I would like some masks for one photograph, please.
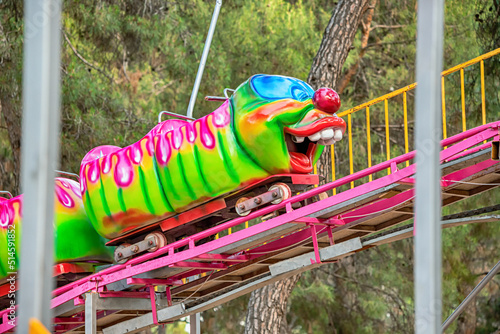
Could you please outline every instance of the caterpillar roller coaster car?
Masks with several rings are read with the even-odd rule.
[[[94,148],[81,160],[80,183],[62,178],[56,179],[56,208],[54,224],[56,263],[62,264],[109,263],[114,261],[122,263],[135,255],[146,251],[153,252],[167,244],[235,217],[248,215],[254,208],[280,202],[318,182],[318,176],[312,174],[314,164],[321,154],[324,147],[342,139],[346,126],[344,121],[335,115],[340,106],[340,100],[336,92],[328,88],[321,88],[315,91],[303,81],[289,77],[259,74],[253,76],[242,84],[213,112],[197,120],[172,119],[161,122],[136,143],[123,148],[107,145]],[[14,198],[0,200],[0,216],[2,228],[0,242],[0,269],[4,278],[18,266],[17,256],[10,268],[8,249],[9,244],[18,251],[20,233],[16,233],[14,243],[9,237],[9,229],[21,229],[22,207],[22,195]],[[109,246],[116,246],[113,257]]]

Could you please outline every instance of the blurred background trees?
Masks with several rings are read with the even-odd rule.
[[[76,173],[84,154],[96,145],[109,144],[123,146],[138,140],[156,124],[158,112],[165,110],[185,114],[213,8],[213,1],[108,0],[66,0],[63,12],[61,169]],[[288,301],[286,333],[411,333],[413,324],[413,241],[405,240],[356,254],[338,263],[327,265],[302,275]],[[224,88],[235,88],[254,73],[282,74],[306,79],[321,42],[324,30],[335,8],[335,3],[323,0],[302,1],[298,0],[234,0],[223,4],[194,113],[198,117],[215,110],[217,102],[204,102],[203,95],[221,95]],[[366,16],[358,30],[341,74],[343,110],[414,82],[416,39],[416,0],[377,0],[370,21]],[[21,0],[0,0],[0,188],[18,194],[19,188],[23,8]],[[449,314],[499,258],[498,237],[500,230],[497,223],[485,223],[443,230],[443,317]],[[497,0],[446,0],[445,5],[445,69],[500,47],[500,5]],[[492,333],[500,329],[500,282],[496,277],[449,331],[459,333]],[[203,314],[202,333],[240,333],[244,330],[248,295]],[[487,88],[487,121],[497,120],[500,113],[500,57],[485,61]],[[478,102],[479,72],[477,68],[465,72],[468,128],[480,123],[480,99]],[[460,110],[459,73],[454,73],[446,84],[449,131],[456,133],[462,124],[452,113]],[[391,123],[391,156],[404,153],[403,114],[401,106],[390,105]],[[371,108],[373,164],[384,160],[384,150],[377,141],[384,141],[383,108]],[[496,191],[444,208],[443,215],[500,203],[500,194]],[[338,145],[334,150],[340,176],[349,171],[346,145]],[[354,138],[356,153],[355,170],[366,168],[366,161],[363,155],[366,139],[360,135]],[[410,139],[413,131],[413,94],[408,96]],[[364,114],[353,115],[354,126],[364,127]]]

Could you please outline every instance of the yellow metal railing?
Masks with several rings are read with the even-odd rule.
[[[403,108],[404,153],[410,152],[410,140],[408,110],[408,92],[414,90],[418,83],[414,83],[407,86],[389,93],[357,106],[338,113],[338,117],[347,117],[349,168],[349,174],[354,173],[353,132],[353,114],[364,109],[366,114],[365,118],[366,134],[366,139],[367,167],[372,167],[372,130],[370,126],[370,107],[384,101],[383,112],[385,131],[385,155],[387,160],[391,160],[391,153],[389,123],[389,100],[402,96],[403,104]],[[461,131],[467,131],[467,126],[465,84],[465,69],[470,66],[478,63],[480,64],[481,110],[481,123],[486,124],[485,72],[484,67],[484,60],[500,54],[500,48],[453,67],[442,72],[441,86],[442,110],[443,138],[447,138],[449,133],[449,128],[447,122],[445,79],[451,74],[456,72],[460,72],[461,126]],[[335,157],[333,145],[331,148],[332,180],[337,179],[335,164]],[[369,181],[372,181],[374,175],[369,175]],[[351,182],[351,188],[354,188],[354,182]],[[389,167],[387,174],[392,173]],[[405,165],[408,166],[410,162],[408,160]]]
[[[391,154],[389,101],[394,98],[402,96],[403,105],[402,107],[403,111],[404,153],[410,152],[410,139],[408,113],[408,92],[414,90],[418,83],[413,83],[409,85],[352,108],[343,111],[337,114],[341,117],[347,116],[347,148],[349,157],[349,174],[354,174],[353,119],[352,115],[358,111],[365,109],[365,118],[367,151],[367,166],[372,167],[372,136],[370,120],[370,107],[384,101],[383,111],[385,132],[385,160],[391,160]],[[480,63],[481,106],[481,116],[482,124],[486,124],[486,116],[484,60],[500,54],[500,48],[451,68],[442,72],[441,88],[442,108],[443,138],[448,138],[446,103],[445,77],[460,70],[461,111],[461,123],[462,131],[466,130],[465,74],[464,69],[475,64]],[[331,178],[332,181],[337,179],[337,174],[341,168],[336,168],[335,147],[346,145],[342,141],[334,145],[330,145],[332,174]],[[222,235],[231,234],[234,229],[230,228]],[[244,222],[244,228],[248,228],[249,222]],[[313,173],[317,174],[317,167],[315,164]],[[391,168],[387,168],[387,174],[392,173]],[[367,180],[372,181],[374,176],[370,175]],[[349,187],[354,188],[355,184],[351,182]],[[337,189],[333,189],[333,194],[337,194]],[[409,161],[407,161],[405,166],[409,166]],[[219,233],[214,238],[219,238]]]

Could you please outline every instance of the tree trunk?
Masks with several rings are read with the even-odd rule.
[[[0,190],[7,190],[13,193],[14,196],[20,194],[20,181],[21,129],[21,116],[19,96],[20,84],[19,78],[13,77],[10,81],[9,85],[5,84],[0,88],[0,124],[6,129],[0,129],[0,131],[4,131],[7,133],[10,149],[11,158],[5,159],[0,155]],[[13,59],[14,57],[2,23],[0,21],[0,58],[2,63],[0,67],[2,71],[10,72],[19,65]],[[15,37],[15,32],[11,36]]]
[[[12,155],[12,159],[0,161],[0,172],[2,176],[0,179],[0,190],[8,190],[12,192],[14,196],[18,195],[20,192],[20,177],[19,173],[20,169],[21,141],[21,114],[17,107],[11,103],[11,99],[0,92],[0,113],[3,122],[6,126]]]
[[[369,0],[348,0],[346,1],[340,1],[336,7],[326,29],[318,52],[314,59],[307,81],[315,89],[323,87],[329,87],[335,89],[340,81],[343,65],[347,57],[359,25],[368,6]],[[323,184],[331,180],[332,173],[331,158],[331,149],[327,146],[317,164],[317,173],[325,177]]]
[[[362,28],[361,49],[359,53],[357,61],[349,68],[338,85],[337,86],[337,91],[339,95],[341,95],[349,83],[351,79],[356,73],[360,63],[367,50],[368,41],[371,28],[371,24],[373,16],[374,9],[376,5],[377,0],[371,0],[369,5],[369,9],[366,11],[364,20],[361,21]]]
[[[307,81],[313,88],[328,87],[335,88],[341,73],[343,65],[351,48],[352,42],[367,6],[369,0],[341,0],[337,5],[327,26],[318,52],[313,62]],[[300,276],[296,275],[252,292],[248,305],[245,334],[255,334],[280,333],[282,323],[287,323],[282,320],[286,317],[287,301]],[[318,174],[323,175],[331,175],[330,156],[330,149],[326,149],[318,163]],[[283,332],[288,332],[284,328]]]
[[[266,286],[252,292],[250,297],[246,319],[245,334],[276,334],[280,333],[282,323],[286,317],[287,309],[287,301],[300,275],[296,275],[291,277]],[[284,333],[288,333],[285,329]]]

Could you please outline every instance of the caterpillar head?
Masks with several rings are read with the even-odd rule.
[[[328,88],[322,88],[315,91],[306,83],[298,79],[283,76],[258,74],[252,77],[237,88],[230,100],[233,117],[233,124],[235,135],[239,143],[256,163],[271,174],[284,173],[310,173],[313,169],[313,165],[319,157],[325,145],[330,145],[341,139],[345,131],[346,123],[334,114],[340,108],[340,100],[336,92]]]

